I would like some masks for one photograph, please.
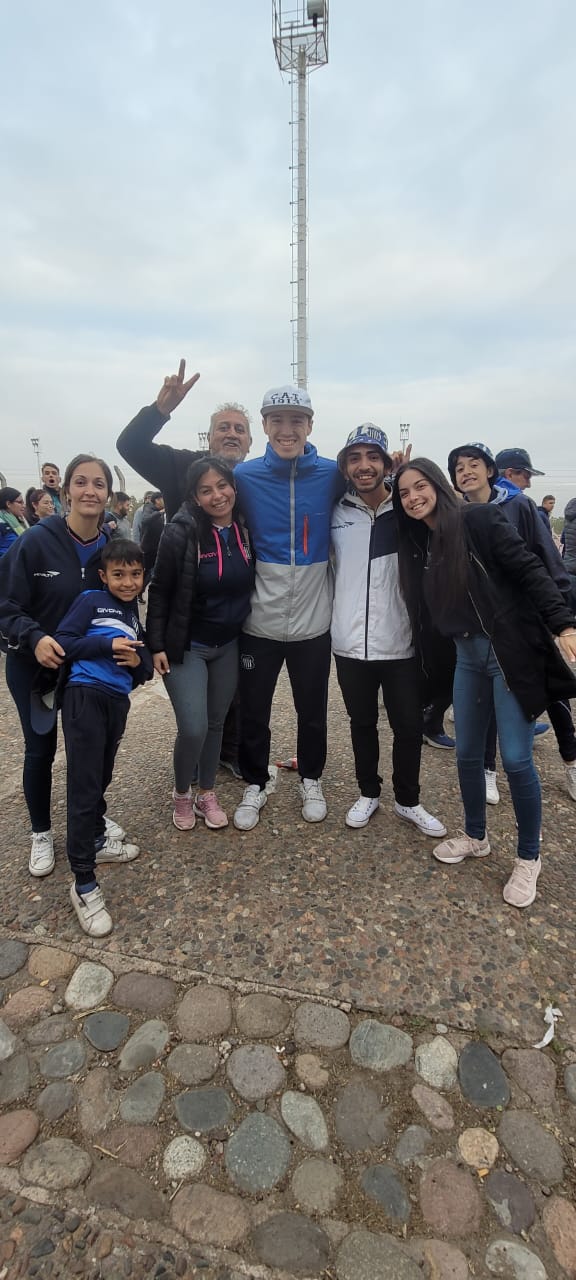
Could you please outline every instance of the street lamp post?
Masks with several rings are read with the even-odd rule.
[[[30,441],[31,444],[36,457],[39,479],[41,480],[42,476],[41,472],[40,453],[40,441],[38,437],[33,437]]]

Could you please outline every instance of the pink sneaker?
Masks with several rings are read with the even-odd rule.
[[[228,818],[218,801],[214,791],[209,791],[202,794],[197,794],[194,801],[193,809],[195,814],[203,819],[207,827],[211,829],[217,829],[222,828],[228,825]]]
[[[193,809],[191,794],[190,790],[184,795],[179,794],[174,789],[172,796],[174,804],[173,815],[173,824],[180,830],[190,830],[195,827],[196,821]]]

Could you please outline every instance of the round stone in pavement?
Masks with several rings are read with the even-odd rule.
[[[571,1103],[576,1104],[576,1063],[567,1066],[564,1073],[564,1083],[567,1096]]]
[[[478,1127],[464,1130],[458,1140],[458,1149],[466,1164],[477,1170],[491,1168],[494,1164],[497,1158],[499,1150],[499,1145],[495,1136],[485,1129]]]
[[[516,1234],[529,1230],[535,1219],[535,1204],[530,1190],[519,1178],[499,1169],[490,1173],[484,1184],[486,1196],[502,1226]]]
[[[216,1048],[208,1045],[182,1044],[176,1047],[166,1060],[166,1069],[187,1085],[197,1085],[209,1080],[215,1075],[220,1063],[220,1057]]]
[[[354,1078],[344,1088],[338,1098],[334,1112],[337,1136],[342,1145],[349,1151],[369,1150],[381,1146],[387,1142],[389,1134],[387,1113],[382,1107],[382,1096],[376,1089],[361,1080]]]
[[[413,1087],[411,1094],[430,1125],[439,1132],[448,1132],[454,1128],[454,1115],[452,1107],[447,1100],[428,1086],[419,1083]]]
[[[169,1028],[164,1021],[153,1019],[146,1022],[139,1027],[125,1044],[119,1059],[119,1071],[124,1072],[132,1072],[150,1064],[160,1057],[168,1042],[170,1034]]]
[[[86,1196],[88,1203],[110,1208],[132,1219],[157,1220],[165,1216],[165,1203],[159,1193],[154,1190],[147,1179],[133,1170],[106,1162],[92,1177],[86,1188]]]
[[[287,1127],[304,1146],[315,1151],[325,1151],[329,1144],[328,1130],[324,1116],[316,1100],[297,1091],[287,1091],[282,1097],[280,1106],[282,1118]]]
[[[286,1072],[274,1049],[266,1045],[247,1045],[234,1050],[227,1062],[227,1075],[232,1085],[241,1098],[247,1101],[257,1101],[280,1091],[285,1086]]]
[[[443,1241],[420,1238],[413,1238],[407,1246],[410,1253],[423,1269],[423,1280],[425,1275],[434,1280],[470,1280],[470,1272],[467,1259],[461,1250]]]
[[[167,1177],[178,1182],[184,1179],[196,1177],[202,1170],[206,1161],[206,1152],[200,1143],[195,1139],[186,1135],[180,1135],[170,1142],[164,1153],[163,1160],[163,1168]]]
[[[177,986],[172,980],[161,976],[151,975],[141,972],[131,972],[120,977],[116,983],[112,995],[113,1003],[122,1009],[135,1010],[149,1014],[158,1014],[169,1008],[174,1002],[177,992]]]
[[[79,1011],[91,1009],[102,1003],[107,998],[114,982],[114,976],[111,971],[102,965],[89,962],[82,962],[73,974],[64,993],[64,999],[67,1006]]]
[[[129,1032],[129,1018],[124,1014],[107,1010],[90,1014],[83,1022],[83,1031],[92,1046],[102,1052],[110,1052],[118,1048]]]
[[[92,1161],[87,1153],[70,1140],[61,1138],[50,1138],[30,1149],[24,1156],[21,1167],[21,1175],[26,1182],[52,1190],[58,1190],[76,1186],[85,1181],[90,1172]]]
[[[547,1272],[541,1260],[528,1248],[513,1241],[503,1239],[492,1242],[488,1248],[485,1257],[486,1266],[491,1273],[498,1276],[513,1277],[513,1280],[547,1280]]]
[[[223,1248],[233,1248],[239,1245],[248,1233],[250,1226],[250,1219],[247,1206],[239,1197],[221,1192],[203,1184],[183,1188],[174,1199],[171,1212],[173,1226],[194,1243],[206,1244]]]
[[[0,980],[11,976],[21,969],[26,962],[28,955],[29,949],[27,945],[19,941],[10,939],[0,942]]]
[[[127,1165],[132,1168],[140,1168],[144,1165],[160,1143],[161,1135],[158,1126],[130,1124],[125,1123],[107,1129],[100,1145],[104,1147],[123,1164]]]
[[[12,1032],[1,1019],[0,1022],[0,1062],[6,1061],[11,1057],[15,1050],[17,1043],[16,1038]]]
[[[139,1078],[127,1089],[120,1106],[120,1116],[126,1123],[141,1124],[149,1124],[155,1121],[165,1096],[165,1084],[162,1075],[158,1072],[152,1072],[147,1073]]]
[[[229,1140],[226,1150],[225,1161],[230,1178],[242,1190],[254,1194],[270,1190],[283,1178],[289,1166],[291,1155],[291,1144],[277,1122],[270,1116],[256,1112],[250,1114],[241,1124]]]
[[[27,1028],[25,1033],[30,1046],[55,1044],[72,1035],[76,1026],[67,1013],[44,1018],[39,1022]]]
[[[37,946],[32,948],[28,964],[28,970],[31,976],[41,980],[53,980],[63,977],[67,977],[77,965],[77,956],[54,947],[46,946]]]
[[[542,1126],[535,1116],[528,1112],[518,1111],[510,1111],[503,1116],[498,1129],[498,1139],[516,1165],[528,1176],[537,1180],[546,1185],[553,1185],[563,1180],[564,1170],[562,1151],[555,1137]]]
[[[45,989],[38,986],[29,986],[21,988],[11,995],[2,1010],[2,1016],[4,1023],[14,1030],[18,1030],[48,1011],[54,1000],[54,995]]]
[[[476,1106],[488,1108],[507,1105],[510,1099],[510,1091],[509,1084],[503,1069],[497,1057],[486,1043],[472,1041],[465,1046],[460,1055],[458,1067],[458,1073],[462,1092],[467,1101]]]
[[[76,1097],[74,1086],[67,1082],[56,1082],[48,1085],[41,1091],[36,1103],[38,1109],[49,1123],[55,1123],[74,1105]]]
[[[176,1011],[176,1019],[179,1030],[186,1041],[204,1042],[221,1037],[228,1031],[232,1021],[232,1003],[228,990],[208,984],[199,984],[186,992]]]
[[[418,1046],[415,1052],[415,1063],[417,1072],[427,1084],[437,1089],[451,1090],[457,1082],[458,1055],[448,1040],[441,1036],[437,1036],[432,1040]]]
[[[384,1210],[387,1216],[400,1223],[407,1223],[410,1216],[410,1202],[402,1185],[391,1167],[385,1164],[376,1164],[368,1167],[363,1173],[361,1179],[361,1185],[366,1194]]]
[[[82,1070],[86,1060],[86,1051],[84,1045],[78,1040],[66,1040],[47,1051],[41,1059],[39,1064],[42,1075],[47,1079],[63,1079]]]
[[[260,1260],[271,1267],[287,1269],[295,1275],[310,1275],[322,1272],[328,1264],[330,1256],[330,1241],[325,1232],[314,1222],[300,1214],[291,1212],[285,1212],[270,1217],[255,1228],[252,1235],[252,1241],[256,1252]]]
[[[410,1125],[401,1133],[393,1155],[400,1165],[406,1166],[414,1162],[426,1153],[433,1137],[427,1129],[419,1125]]]
[[[535,1049],[507,1049],[502,1056],[502,1063],[507,1073],[529,1097],[537,1107],[549,1107],[555,1100],[556,1082],[556,1069],[552,1061],[543,1053]]]
[[[0,1117],[0,1164],[5,1165],[19,1158],[35,1139],[40,1127],[37,1115],[32,1111],[23,1109],[7,1113]]]
[[[297,1007],[294,1020],[294,1038],[297,1044],[326,1050],[341,1048],[347,1043],[350,1035],[350,1021],[343,1011],[332,1007],[311,1003],[304,1003]]]
[[[576,1277],[576,1210],[566,1199],[554,1196],[545,1205],[542,1216],[545,1230],[556,1259],[569,1276]]]
[[[192,1132],[207,1133],[215,1129],[227,1127],[234,1117],[235,1109],[229,1094],[223,1089],[218,1087],[208,1087],[181,1092],[174,1100],[174,1107],[177,1118],[182,1127]]]
[[[448,1158],[440,1158],[433,1161],[426,1169],[421,1180],[420,1193],[420,1204],[423,1218],[433,1231],[449,1237],[462,1237],[467,1238],[477,1231],[481,1222],[482,1208],[480,1198],[475,1184],[469,1172],[459,1167]]]
[[[289,1023],[292,1011],[287,1003],[278,997],[264,993],[247,995],[238,1001],[236,1007],[236,1024],[240,1034],[252,1038],[271,1038],[280,1035]]]
[[[422,1280],[422,1270],[416,1261],[394,1240],[387,1236],[380,1236],[360,1228],[349,1233],[339,1248],[336,1261],[336,1273],[338,1280]]]
[[[350,1051],[352,1059],[358,1066],[378,1072],[385,1072],[406,1064],[412,1057],[413,1042],[411,1036],[399,1029],[372,1019],[366,1019],[359,1023],[352,1033],[350,1040]]]
[[[0,1105],[8,1105],[17,1100],[26,1097],[30,1089],[30,1063],[26,1053],[15,1053],[10,1059],[3,1064],[0,1073]]]
[[[291,1183],[293,1196],[297,1204],[306,1212],[322,1214],[331,1214],[336,1207],[344,1188],[345,1180],[341,1169],[327,1160],[316,1157],[309,1157],[295,1170]]]
[[[297,1054],[295,1061],[295,1070],[298,1077],[307,1088],[313,1090],[322,1090],[328,1083],[330,1078],[329,1071],[323,1066],[319,1057],[314,1054],[307,1053]]]

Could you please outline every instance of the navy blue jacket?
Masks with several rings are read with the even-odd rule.
[[[56,514],[43,520],[20,537],[0,561],[0,641],[4,649],[15,650],[32,659],[36,645],[46,635],[53,635],[62,619],[78,595],[87,588],[100,588],[99,570],[101,549],[96,551],[86,566],[82,566],[64,520]]]
[[[118,637],[141,641],[146,640],[139,619],[136,601],[124,604],[105,589],[83,592],[74,602],[54,633],[54,638],[62,647],[71,666],[67,683],[88,685],[117,696],[128,695],[134,687],[153,677],[153,665],[151,655],[145,646],[138,650],[140,665],[134,668],[118,665],[113,655],[113,640]]]

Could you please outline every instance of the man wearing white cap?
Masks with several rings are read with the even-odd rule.
[[[263,427],[268,439],[265,456],[236,466],[235,475],[239,501],[253,541],[256,563],[256,580],[251,609],[240,644],[241,733],[238,763],[247,786],[233,819],[237,828],[250,831],[258,822],[261,808],[266,804],[270,742],[270,717],[274,692],[282,666],[286,663],[298,720],[297,753],[303,818],[311,823],[324,820],[327,811],[321,781],[326,755],[328,685],[331,656],[330,644],[331,588],[329,570],[330,520],[332,508],[344,487],[335,461],[320,457],[308,440],[312,429],[313,411],[309,395],[302,387],[285,386],[268,390],[262,404]]]
[[[396,815],[430,837],[443,836],[447,828],[419,804],[419,778],[422,743],[421,671],[415,655],[411,625],[399,585],[397,524],[391,498],[392,485],[388,480],[393,467],[385,431],[371,423],[364,423],[353,431],[338,456],[338,464],[348,484],[348,491],[335,506],[331,530],[335,569],[335,588],[332,622],[332,643],[338,679],[350,721],[356,776],[361,794],[345,816],[348,827],[364,827],[379,808],[382,778],[379,774],[378,700],[380,689],[393,735],[393,786]]]

